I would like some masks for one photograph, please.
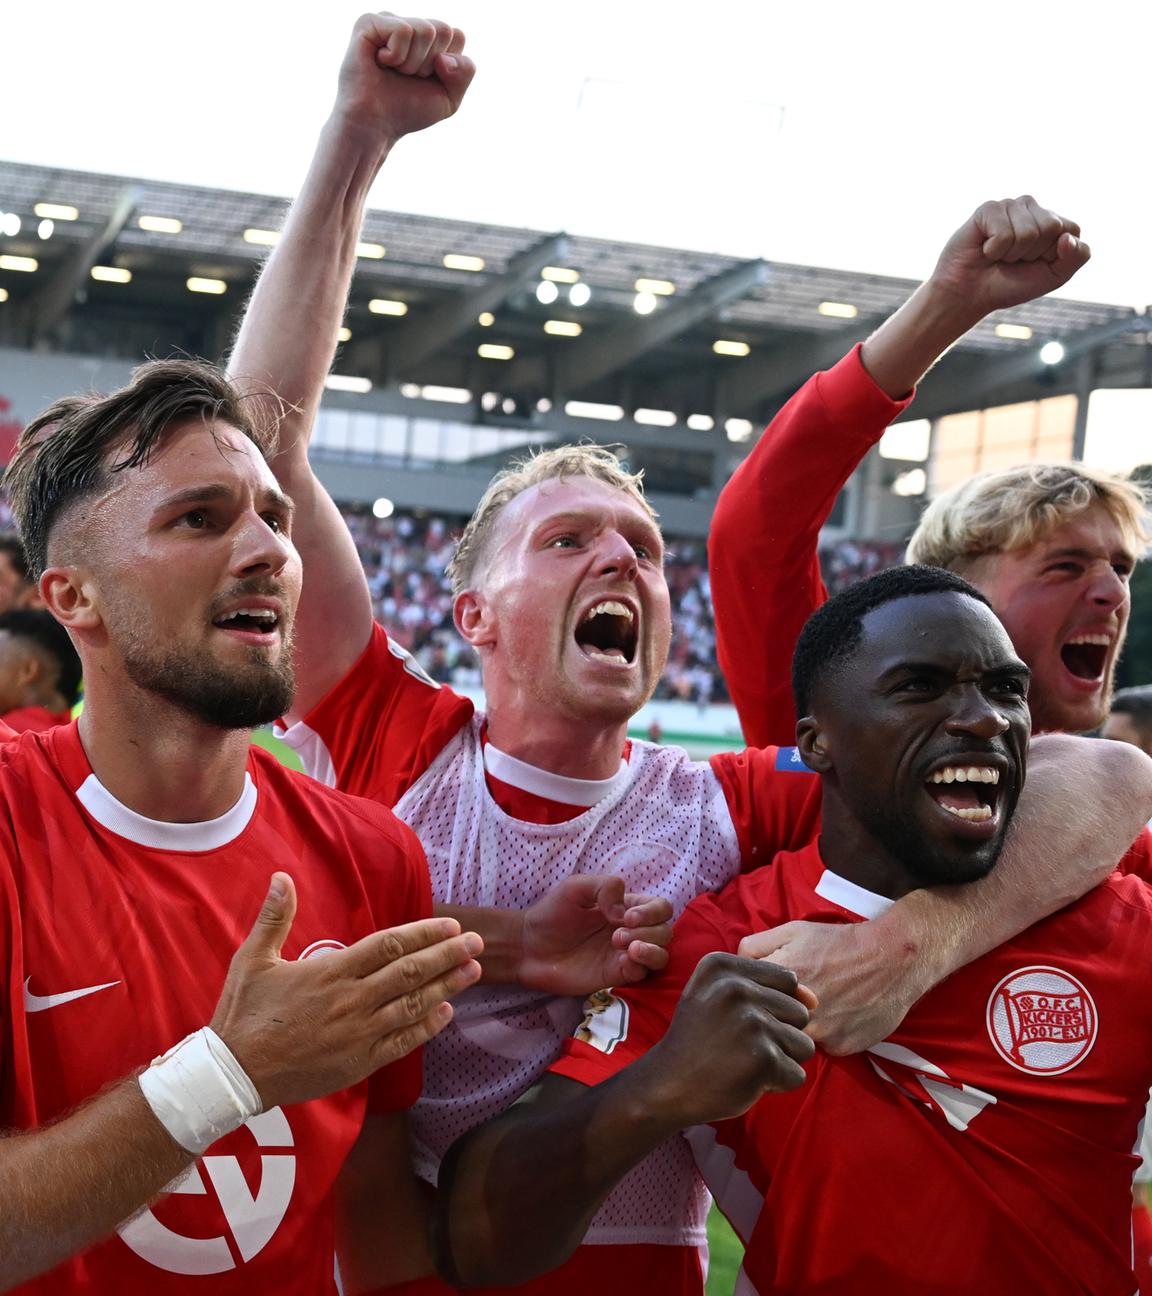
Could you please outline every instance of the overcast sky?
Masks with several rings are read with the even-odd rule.
[[[1150,6],[1142,3],[1042,4],[864,3],[604,0],[565,5],[534,0],[437,0],[437,15],[463,26],[480,72],[467,102],[454,122],[408,141],[394,155],[374,195],[382,207],[911,276],[927,273],[944,238],[981,199],[1027,192],[1081,222],[1096,255],[1069,295],[1141,305],[1152,301],[1152,264],[1147,254]],[[336,67],[359,6],[342,0],[276,6],[244,0],[165,4],[152,0],[58,1],[50,6],[8,6],[0,39],[0,153],[9,159],[285,194],[295,189],[332,95]]]

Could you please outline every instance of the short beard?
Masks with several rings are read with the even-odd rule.
[[[202,656],[174,651],[159,657],[151,656],[135,643],[123,661],[130,680],[139,687],[171,703],[201,722],[225,730],[251,729],[271,722],[287,713],[294,696],[294,675],[291,643],[284,641],[278,663],[270,663],[263,649],[249,648],[247,662],[227,671]]]

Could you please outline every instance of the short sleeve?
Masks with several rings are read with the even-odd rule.
[[[822,789],[820,778],[804,764],[796,747],[748,748],[740,753],[722,753],[711,758],[711,765],[722,785],[741,846],[742,868],[745,872],[767,862],[780,852],[798,849],[814,840],[819,834]]]
[[[278,732],[285,742],[297,752],[307,773],[330,786],[392,807],[472,714],[472,702],[432,680],[409,653],[391,640],[380,625],[375,623],[367,648],[350,670],[302,721]]]

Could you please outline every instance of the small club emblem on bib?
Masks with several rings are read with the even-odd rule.
[[[1052,967],[1033,966],[1020,969],[1003,978],[990,996],[987,1007],[987,1024],[990,1037],[1001,1057],[1016,1069],[1038,1075],[1055,1075],[1068,1071],[1080,1063],[1091,1051],[1097,1035],[1098,1019],[1095,1005],[1086,988],[1071,975]]]

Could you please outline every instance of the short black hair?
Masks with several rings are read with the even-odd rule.
[[[0,614],[0,631],[5,631],[13,637],[28,640],[58,663],[57,688],[70,708],[78,701],[82,676],[81,661],[66,630],[49,612],[43,609],[14,609]]]
[[[1152,734],[1152,685],[1144,685],[1119,690],[1113,695],[1109,713],[1129,716],[1132,720],[1143,732]]]
[[[19,536],[14,532],[0,532],[0,553],[8,556],[12,568],[25,583],[33,583],[33,579],[29,571],[27,559],[24,546]]]
[[[853,585],[830,599],[808,619],[799,637],[793,658],[792,683],[797,716],[808,715],[813,691],[828,673],[847,664],[858,648],[863,636],[862,621],[867,614],[888,603],[906,597],[939,593],[956,593],[968,596],[990,608],[989,600],[966,580],[950,571],[923,565],[906,565],[887,569]]]
[[[247,411],[245,396],[214,365],[194,360],[152,361],[135,369],[127,386],[109,395],[70,397],[57,401],[29,423],[20,436],[14,456],[3,479],[25,548],[30,578],[38,580],[47,565],[48,542],[53,525],[68,506],[105,488],[113,473],[145,465],[170,428],[197,418],[227,422],[252,440],[267,458],[274,445],[274,429],[259,425]]]

